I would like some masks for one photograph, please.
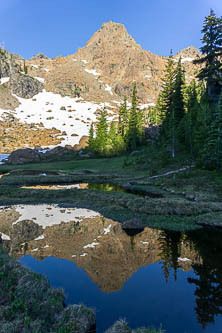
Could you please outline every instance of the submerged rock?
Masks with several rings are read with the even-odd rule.
[[[140,231],[144,230],[144,224],[140,219],[134,218],[123,222],[122,225],[122,229],[125,230],[131,229],[136,230],[134,229],[138,230],[142,230]]]

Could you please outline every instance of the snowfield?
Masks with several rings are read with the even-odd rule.
[[[64,133],[60,136],[64,139],[60,145],[64,146],[68,144],[74,146],[72,145],[78,144],[82,136],[89,136],[89,129],[92,122],[96,122],[96,111],[103,108],[104,104],[97,104],[90,102],[85,102],[80,98],[62,97],[61,95],[44,91],[29,99],[21,98],[14,95],[19,101],[20,105],[13,111],[0,109],[0,117],[6,112],[13,114],[18,119],[23,123],[42,123],[45,128],[49,129],[54,127]],[[112,116],[108,120],[112,120]]]

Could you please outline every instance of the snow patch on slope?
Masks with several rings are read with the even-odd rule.
[[[109,92],[111,96],[112,95],[113,95],[112,89],[107,83],[105,89],[105,90]]]
[[[87,69],[85,69],[85,71],[95,76],[98,76],[102,74],[99,73],[95,71],[97,70],[91,69],[92,70]]]
[[[78,98],[62,97],[61,95],[44,91],[34,96],[35,101],[32,99],[27,99],[15,96],[19,100],[20,104],[13,112],[9,110],[6,112],[14,114],[12,115],[21,121],[21,122],[30,124],[33,123],[42,123],[44,127],[49,129],[53,127],[65,133],[60,136],[64,139],[60,145],[64,146],[68,144],[73,145],[78,144],[82,136],[88,136],[91,122],[96,122],[96,110],[102,108],[102,105],[84,101]],[[0,109],[0,116],[7,111],[6,110]]]

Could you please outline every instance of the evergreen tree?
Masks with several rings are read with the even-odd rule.
[[[184,91],[184,102],[185,114],[186,112],[184,119],[184,139],[186,150],[190,153],[192,157],[194,157],[195,149],[195,129],[197,125],[197,117],[200,111],[200,106],[198,100],[196,82],[193,80],[186,88]]]
[[[194,63],[199,64],[205,64],[205,67],[203,67],[198,75],[198,79],[206,81],[208,96],[215,105],[218,100],[220,94],[222,82],[222,72],[221,61],[220,57],[222,56],[222,18],[217,18],[213,10],[211,9],[210,13],[205,19],[202,31],[203,35],[202,41],[203,45],[201,48],[201,50],[205,57],[195,60]]]
[[[28,72],[28,68],[24,59],[23,66],[23,70],[26,75]]]
[[[92,151],[93,153],[95,146],[94,131],[94,127],[92,122],[91,124],[89,134],[88,144],[89,146],[90,151]]]
[[[172,107],[174,108],[176,121],[178,125],[183,119],[185,114],[184,102],[183,93],[185,86],[185,77],[184,70],[182,67],[181,61],[181,57],[180,57],[178,62],[177,67],[175,71],[175,79],[173,95],[172,100]]]
[[[208,136],[209,128],[210,123],[212,118],[212,115],[210,111],[210,106],[208,96],[205,91],[201,98],[199,103],[200,107],[197,110],[196,120],[194,128],[194,153],[196,157],[196,158],[202,165],[205,158],[204,155],[205,155],[204,151],[206,151],[206,140]]]
[[[222,95],[221,93],[218,104],[215,110],[214,115],[209,128],[205,147],[205,152],[204,156],[208,163],[211,168],[215,168],[217,169],[221,168],[222,160]]]
[[[162,124],[161,129],[162,135],[164,135],[165,129],[165,122],[167,118],[171,112],[172,102],[174,89],[175,75],[175,64],[173,60],[173,55],[171,50],[167,63],[165,70],[165,74],[163,79],[162,82],[162,89],[161,91],[155,108],[157,121]]]
[[[185,113],[183,93],[184,86],[185,82],[185,78],[184,71],[182,68],[181,61],[181,57],[178,62],[177,67],[175,71],[175,78],[174,87],[172,95],[172,103],[169,110],[169,129],[171,148],[171,155],[173,159],[175,156],[175,152],[176,146],[180,143],[184,142],[184,117]]]
[[[134,83],[132,97],[132,103],[130,111],[129,119],[129,123],[127,137],[128,148],[131,150],[135,150],[137,146],[138,137],[137,126],[137,120],[138,122],[137,113],[137,94],[136,83]]]
[[[124,97],[124,101],[122,105],[120,107],[119,112],[118,129],[118,133],[119,133],[123,136],[121,137],[125,137],[125,136],[127,132],[129,117],[127,107],[127,101],[126,97]]]
[[[166,70],[166,76],[164,80],[164,87],[162,92],[160,95],[159,105],[161,106],[161,110],[163,121],[161,128],[161,136],[165,144],[169,144],[172,158],[174,158],[175,154],[176,146],[184,141],[184,124],[183,122],[185,113],[183,93],[185,81],[184,71],[181,64],[181,59],[179,59],[176,69],[174,69],[173,58],[172,60],[172,53],[169,58],[168,63]]]
[[[108,130],[107,121],[107,112],[104,107],[103,110],[100,111],[99,116],[99,120],[97,124],[96,134],[95,145],[95,151],[99,154],[101,155],[105,153],[105,150],[108,136],[107,134]]]
[[[109,139],[113,142],[115,140],[116,134],[116,129],[114,121],[112,121],[110,126],[108,135]]]

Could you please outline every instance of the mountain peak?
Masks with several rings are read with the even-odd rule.
[[[201,54],[199,50],[193,46],[188,46],[190,47],[187,47],[183,49],[177,53],[176,57],[183,57],[188,58],[188,57],[192,58],[196,58],[201,56]]]
[[[93,47],[108,43],[109,43],[111,48],[113,44],[117,44],[120,43],[124,45],[137,47],[141,49],[141,46],[135,42],[135,40],[129,34],[126,29],[124,25],[116,22],[109,21],[109,22],[104,23],[100,29],[96,32],[94,34],[91,39],[90,39],[86,45],[88,47],[93,46]]]

